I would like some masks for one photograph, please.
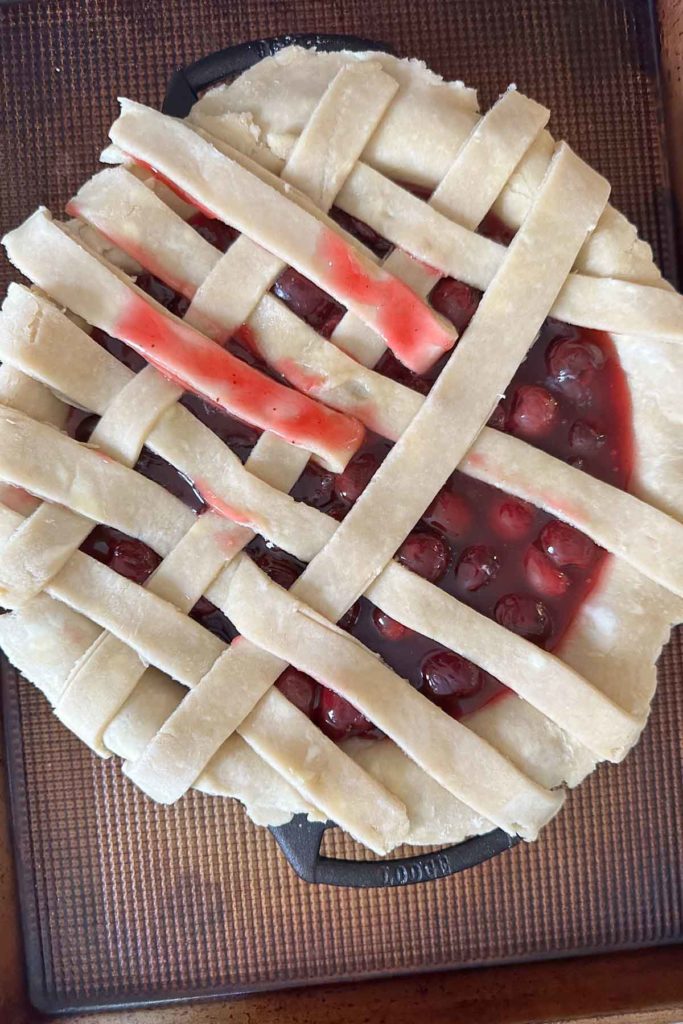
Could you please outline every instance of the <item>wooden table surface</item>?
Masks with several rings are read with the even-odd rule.
[[[330,1024],[371,1023],[413,1024],[420,1015],[432,1024],[556,1024],[569,1020],[592,1024],[675,1024],[683,1023],[683,947],[669,947],[596,957],[476,970],[427,974],[347,985],[317,987],[227,1001],[217,1001],[167,1008],[109,1013],[100,1018],[108,1024]],[[0,748],[0,1024],[23,1024],[42,1019],[28,1005],[24,988],[21,945],[9,833],[3,755]],[[672,179],[680,211],[683,207],[683,0],[659,0],[668,135],[672,145]],[[93,1017],[77,1016],[69,1020],[81,1022]]]

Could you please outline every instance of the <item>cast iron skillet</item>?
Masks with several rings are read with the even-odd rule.
[[[306,881],[342,886],[365,887],[393,887],[445,877],[480,863],[512,847],[519,840],[499,829],[452,846],[429,853],[401,859],[362,861],[329,858],[319,853],[325,829],[335,826],[333,822],[311,823],[304,814],[295,816],[288,824],[269,829],[296,873]],[[306,34],[277,37],[243,43],[213,53],[174,73],[169,82],[162,108],[164,113],[178,117],[186,117],[202,90],[225,79],[234,77],[260,60],[289,45],[318,48],[323,50],[390,51],[388,45],[354,36]]]

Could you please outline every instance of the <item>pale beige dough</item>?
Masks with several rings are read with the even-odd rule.
[[[558,653],[572,672],[551,656],[541,655],[536,669],[580,689],[596,711],[592,716],[561,705],[560,688],[548,687],[546,715],[515,695],[488,706],[467,721],[468,735],[490,742],[508,771],[523,773],[527,793],[578,781],[595,766],[596,756],[622,756],[645,720],[654,686],[654,662],[671,623],[681,617],[680,576],[677,524],[647,506],[681,517],[681,461],[673,442],[681,422],[674,382],[680,371],[681,304],[652,265],[650,252],[620,214],[608,207],[600,214],[597,190],[587,229],[599,225],[585,242],[580,238],[562,276],[558,268],[558,297],[527,297],[575,323],[630,332],[616,339],[632,391],[637,452],[634,490],[642,502],[623,496],[616,522],[600,516],[600,503],[614,499],[608,487],[595,484],[594,500],[570,503],[577,472],[485,428],[460,467],[477,476],[494,452],[501,465],[497,485],[529,496],[615,551]],[[402,238],[409,253],[433,256],[440,272],[455,270],[442,246],[451,238],[460,246],[459,261],[470,251],[483,286],[494,280],[485,301],[494,306],[497,278],[515,256],[471,233],[491,205],[525,237],[533,236],[533,209],[555,146],[543,127],[547,112],[512,92],[479,121],[472,91],[441,81],[418,64],[382,55],[317,55],[289,49],[201,100],[193,110],[194,139],[170,128],[196,153],[208,153],[212,136],[223,137],[211,159],[260,194],[270,186],[273,210],[299,224],[332,226],[314,207],[363,192],[388,238],[387,211],[402,220],[423,205],[381,177],[382,173],[437,189],[430,202],[444,234],[420,236],[418,220]],[[168,771],[191,729],[214,705],[197,699],[216,670],[215,701],[241,664],[254,669],[253,692],[265,692],[277,673],[271,655],[242,643],[225,653],[173,614],[202,592],[227,608],[242,545],[253,533],[244,525],[227,523],[220,558],[212,549],[212,528],[222,534],[218,515],[205,536],[184,529],[148,589],[138,595],[78,553],[67,559],[46,590],[0,621],[0,638],[8,653],[55,703],[79,695],[75,680],[88,680],[86,665],[104,680],[101,647],[125,663],[128,682],[108,723],[94,717],[93,737],[127,758],[133,777],[150,759],[155,771],[142,784],[157,785],[161,798],[179,785]],[[319,817],[318,805],[379,852],[401,842],[455,841],[491,828],[491,822],[439,786],[389,741],[345,745],[363,770],[327,740],[272,688],[223,744],[220,721],[201,756],[186,760],[184,784],[244,800],[256,820],[279,822],[298,810]],[[330,569],[352,571],[345,534],[322,516],[282,500],[274,488],[290,489],[309,457],[273,435],[263,435],[244,472],[176,407],[176,389],[149,375],[150,407],[136,412],[137,396],[146,394],[147,380],[129,385],[130,375],[37,298],[26,299],[19,289],[0,319],[2,357],[70,400],[105,414],[99,430],[124,462],[131,462],[144,442],[191,475],[208,469],[211,482],[235,484],[250,525],[301,552],[301,530],[308,540],[308,559],[331,548]],[[376,124],[357,135],[357,152],[344,163],[342,146],[329,174],[318,128],[325,127],[325,97],[372,84],[384,92]],[[331,340],[371,367],[385,348],[370,315],[362,320],[346,314]],[[422,581],[403,582],[399,567],[360,565],[363,589],[369,575],[394,610],[410,610],[412,589],[419,593]],[[416,294],[425,296],[439,275],[397,249],[383,269],[407,281]],[[5,394],[0,376],[0,400],[40,419],[59,423],[60,410],[8,379]],[[129,271],[137,262],[78,222],[69,227],[106,271],[106,259]],[[50,527],[47,504],[31,527],[8,509],[0,515],[0,532],[8,552],[22,533]],[[102,312],[94,289],[85,305],[57,270],[47,273],[39,261],[33,265],[52,294],[74,297],[81,313]],[[196,282],[189,321],[213,337],[209,315],[218,293],[201,292],[212,271]],[[134,651],[125,625],[124,600],[144,611],[147,635]],[[486,162],[481,157],[500,137],[487,186],[469,199],[464,185]],[[426,599],[436,601],[433,629],[447,628],[458,608],[427,585]],[[268,265],[249,302],[261,302],[277,261],[245,240],[242,246]],[[379,820],[373,820],[362,801],[349,809],[342,791],[358,783],[369,800],[376,793]],[[397,434],[439,402],[391,410]],[[170,657],[161,650],[159,637],[172,620],[187,651]],[[158,182],[153,191],[183,219],[190,209]],[[194,688],[182,702],[182,688],[143,662],[146,655]],[[304,336],[268,350],[274,362],[290,347],[304,357]],[[287,193],[288,183],[272,178],[287,162],[300,193]],[[131,105],[123,114],[155,127],[162,121]],[[82,508],[81,494],[54,486],[50,493]],[[414,148],[408,126],[419,123],[426,146]],[[75,341],[74,355],[55,339],[50,356],[51,331]],[[119,636],[104,634],[75,609],[81,608]],[[126,280],[118,268],[105,279],[115,292]],[[342,593],[330,595],[330,616],[349,599]],[[638,549],[626,543],[629,533],[653,538]],[[76,349],[93,362],[84,381]],[[318,345],[311,365],[331,355],[327,344]],[[194,447],[207,443],[210,456],[193,462]],[[319,653],[314,642],[304,653],[312,668]],[[435,490],[426,486],[416,519]],[[276,512],[255,511],[265,496]],[[187,252],[181,239],[176,255],[181,268]],[[63,632],[65,653],[57,651],[56,630]],[[297,598],[310,602],[304,579]],[[494,623],[481,624],[483,644]],[[385,406],[391,388],[375,402]],[[229,674],[219,679],[223,658]],[[200,570],[191,582],[194,557]],[[663,393],[655,409],[650,396]]]

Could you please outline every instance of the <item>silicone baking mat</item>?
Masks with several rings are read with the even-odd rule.
[[[97,760],[56,721],[35,689],[5,671],[4,712],[11,775],[15,843],[30,986],[34,1003],[49,1010],[183,998],[416,970],[550,957],[682,940],[681,841],[683,830],[680,730],[683,719],[683,645],[678,637],[664,653],[652,719],[640,746],[619,769],[603,767],[575,794],[536,845],[524,845],[455,877],[404,888],[365,891],[306,885],[292,873],[268,832],[252,827],[237,804],[192,793],[170,809],[153,805],[125,780],[117,763]],[[0,176],[2,228],[15,224],[42,201],[57,211],[93,169],[121,93],[159,106],[171,70],[232,43],[290,32],[341,32],[375,36],[404,55],[418,55],[439,72],[477,86],[484,106],[511,82],[552,107],[551,127],[611,179],[615,204],[640,226],[669,278],[675,275],[666,162],[661,143],[655,36],[649,6],[641,0],[458,0],[347,0],[343,3],[203,0],[45,2],[0,7],[0,93],[4,107],[0,141],[13,170]],[[336,855],[364,856],[347,841],[331,835],[325,842]],[[3,287],[12,274],[3,263]]]

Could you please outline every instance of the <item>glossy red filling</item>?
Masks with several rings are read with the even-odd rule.
[[[545,649],[555,650],[597,579],[607,554],[582,534],[540,510],[456,471],[395,554],[399,561],[464,602]],[[490,426],[513,434],[615,486],[627,487],[633,455],[628,386],[609,336],[548,319],[491,418]],[[473,664],[395,621],[362,597],[339,623],[453,717],[462,718],[507,692],[503,684]],[[291,495],[341,520],[347,514],[392,446],[390,442],[371,433],[343,473],[335,476],[310,461]],[[333,738],[380,734],[366,718],[341,697],[291,667],[279,679],[278,687]],[[294,270],[287,269],[276,282],[272,291],[321,335],[330,338],[345,310]],[[140,542],[104,527],[96,527],[82,548],[127,577],[144,583],[160,559]],[[193,395],[186,395],[182,401],[245,462],[260,433]],[[475,312],[481,295],[461,282],[443,278],[430,295],[431,304],[462,332]],[[200,513],[206,506],[193,486],[160,458],[145,448],[136,468],[168,489]],[[305,568],[302,563],[258,537],[246,549],[265,572],[288,588]],[[387,350],[376,370],[426,395],[449,357],[446,353],[424,376],[411,372]],[[187,310],[187,300],[150,274],[142,274],[137,284],[179,317]],[[228,642],[236,635],[231,623],[204,597],[193,608],[193,617]],[[379,255],[385,257],[391,246],[367,226],[335,209],[333,217]],[[225,250],[238,233],[200,213],[190,222],[212,245]],[[99,343],[136,372],[145,364],[141,357],[99,330],[93,332]],[[244,334],[227,344],[232,353],[273,378],[282,379],[262,363]],[[507,245],[513,233],[491,214],[482,225],[481,232]],[[70,428],[79,439],[86,441],[97,419],[74,411]]]

